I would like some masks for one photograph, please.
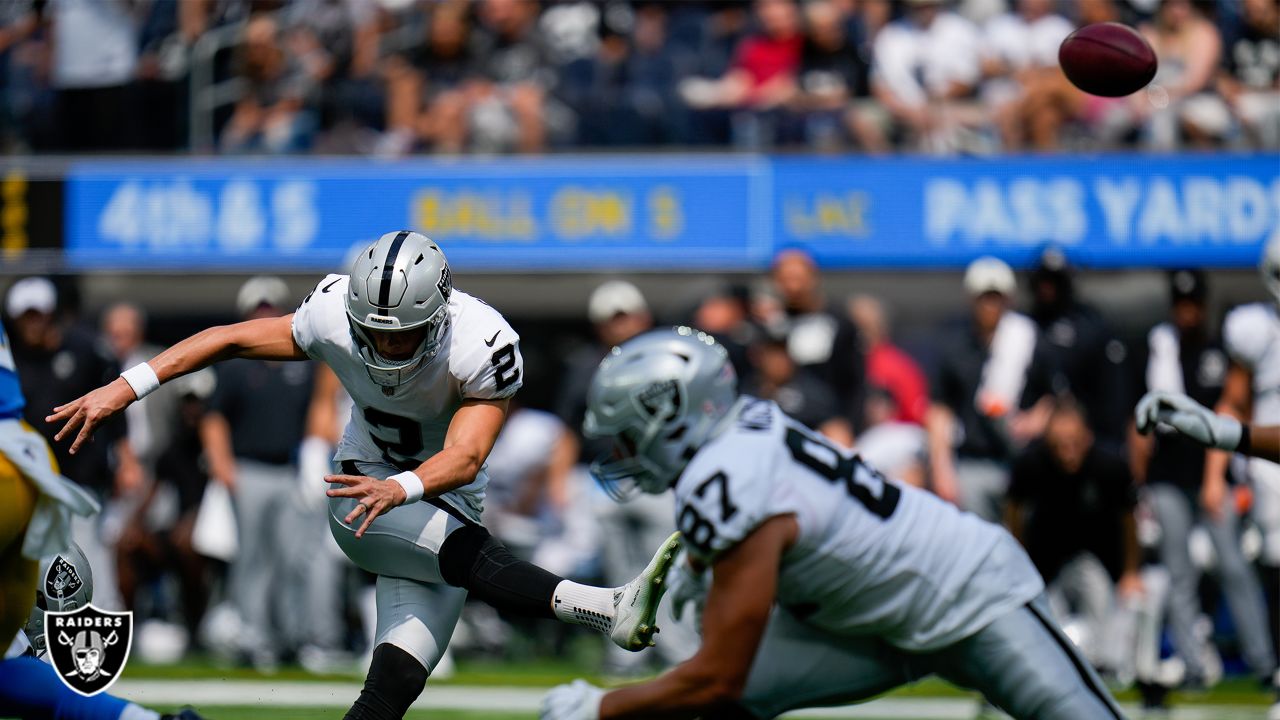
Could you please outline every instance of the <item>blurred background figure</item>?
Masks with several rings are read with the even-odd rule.
[[[867,385],[876,386],[891,393],[896,411],[893,420],[923,425],[929,404],[928,384],[924,372],[912,357],[892,342],[887,314],[883,304],[873,296],[863,294],[852,297],[849,303],[849,315],[860,333],[865,351],[865,372]],[[867,425],[873,424],[868,417]]]
[[[315,79],[285,42],[275,19],[266,15],[253,18],[245,25],[244,42],[237,63],[245,90],[237,102],[221,138],[223,152],[235,153],[260,152],[275,154],[298,152],[307,149],[311,143],[317,120],[314,115]]]
[[[1005,516],[1007,527],[1024,545],[1047,584],[1050,601],[1056,615],[1092,663],[1101,670],[1114,672],[1123,662],[1115,626],[1119,597],[1139,597],[1144,589],[1139,571],[1140,553],[1136,532],[1134,484],[1125,459],[1097,447],[1083,409],[1067,396],[1056,402],[1042,439],[1021,452],[1013,464]]]
[[[981,79],[980,31],[972,22],[949,10],[947,0],[906,0],[906,15],[883,29],[875,40],[873,86],[876,98],[891,112],[898,132],[906,136],[914,147],[927,152],[948,153],[963,147],[979,149],[970,129],[982,122],[981,107],[972,101]]]
[[[1219,145],[1230,129],[1231,112],[1221,97],[1213,92],[1218,67],[1222,57],[1223,43],[1219,29],[1204,16],[1192,0],[1162,0],[1152,22],[1141,27],[1141,31],[1155,50],[1159,61],[1159,69],[1149,92],[1132,95],[1130,107],[1142,126],[1145,144],[1154,149],[1170,150],[1186,145],[1203,148]]]
[[[1111,450],[1118,452],[1124,445],[1133,397],[1127,385],[1127,348],[1115,335],[1101,313],[1077,297],[1074,274],[1064,253],[1056,248],[1048,248],[1042,253],[1038,264],[1031,274],[1031,317],[1039,328],[1040,343],[1026,393],[1030,402],[1053,395],[1069,393],[1079,402],[1089,418],[1097,440]]]
[[[832,388],[811,370],[797,365],[789,352],[786,339],[781,337],[763,337],[748,350],[754,371],[750,381],[740,386],[746,394],[776,402],[783,411],[801,423],[823,434],[842,447],[852,447],[854,440],[853,428],[847,417],[838,406]]]
[[[221,363],[217,369],[217,386],[201,424],[200,433],[212,481],[223,484],[234,497],[239,550],[230,570],[228,599],[234,604],[243,624],[239,649],[248,661],[261,670],[273,670],[286,643],[285,612],[296,613],[296,608],[286,608],[278,583],[292,575],[289,563],[297,542],[305,543],[304,556],[319,551],[305,533],[292,532],[289,521],[296,492],[296,454],[304,437],[314,381],[312,364],[241,359]],[[245,282],[237,296],[236,308],[243,320],[284,315],[290,294],[282,279],[259,275]]]
[[[983,29],[982,65],[984,78],[981,94],[1006,148],[1012,150],[1023,146],[1026,133],[1027,118],[1023,114],[1025,97],[1041,92],[1040,87],[1054,83],[1061,74],[1058,64],[1058,49],[1062,42],[1075,28],[1072,22],[1055,12],[1054,0],[1016,0],[1014,9],[990,19]]]
[[[768,332],[784,339],[791,358],[798,367],[808,370],[833,389],[837,412],[844,416],[855,429],[859,427],[865,375],[865,362],[857,329],[843,312],[828,301],[822,289],[820,275],[814,258],[802,249],[780,251],[773,260],[771,278],[777,301],[760,305],[757,309],[758,319]]]
[[[866,427],[858,436],[855,449],[862,458],[891,478],[918,487],[929,487],[927,474],[928,444],[927,434],[921,424],[901,421],[902,412],[895,396],[889,390],[872,384],[867,393],[864,413]]]
[[[926,422],[929,440],[930,476],[936,494],[996,523],[1003,517],[1003,501],[1008,485],[1009,462],[1019,445],[1039,434],[1038,429],[1017,429],[1032,423],[1023,405],[1023,393],[1035,351],[1037,332],[1032,320],[1010,309],[1018,286],[1012,270],[1006,263],[990,256],[974,260],[965,271],[964,286],[971,303],[971,316],[943,340],[936,380],[930,383],[933,399]]]
[[[1272,0],[1242,0],[1243,25],[1238,35],[1224,50],[1224,66],[1219,72],[1217,87],[1243,130],[1245,144],[1273,150],[1280,148],[1280,6]]]
[[[56,286],[46,277],[29,277],[12,284],[6,296],[5,308],[9,324],[13,358],[27,402],[23,418],[49,440],[63,475],[96,494],[103,505],[103,512],[92,518],[77,518],[73,523],[75,541],[84,549],[97,574],[100,591],[97,601],[104,609],[121,609],[115,570],[114,549],[120,533],[123,507],[118,501],[140,489],[145,475],[129,443],[127,422],[119,419],[104,426],[104,434],[75,455],[69,454],[70,438],[56,443],[53,436],[57,430],[43,420],[49,411],[114,378],[121,371],[118,363],[103,352],[97,338],[58,315],[67,309],[60,307]]]

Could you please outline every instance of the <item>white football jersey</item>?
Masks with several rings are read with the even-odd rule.
[[[335,454],[335,461],[349,460],[386,463],[410,470],[442,449],[447,429],[457,409],[465,399],[499,399],[513,396],[522,384],[523,368],[518,336],[494,308],[455,288],[448,299],[449,328],[442,338],[442,347],[423,372],[389,393],[370,378],[349,325],[345,301],[349,276],[332,274],[323,279],[297,309],[293,319],[293,335],[300,348],[312,358],[331,367],[354,402],[351,417]],[[478,518],[487,477],[483,469],[473,483],[441,496],[457,508]]]
[[[746,397],[731,427],[698,451],[676,484],[677,522],[693,555],[709,564],[771,517],[793,513],[800,528],[797,542],[782,558],[777,603],[808,624],[836,635],[874,635],[908,651],[933,650],[961,640],[1036,597],[1045,587],[1030,560],[1005,530],[962,511],[927,492],[887,480],[856,456],[849,456],[781,412],[773,402]]]
[[[1253,423],[1260,425],[1280,425],[1280,313],[1274,304],[1260,302],[1237,307],[1229,313],[1224,323],[1223,336],[1225,348],[1232,359],[1251,372],[1253,389]]]

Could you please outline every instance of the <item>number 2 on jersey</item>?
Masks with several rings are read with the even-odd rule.
[[[832,482],[843,481],[848,493],[863,504],[867,510],[883,519],[888,519],[897,507],[901,494],[900,490],[871,467],[843,453],[826,439],[789,425],[786,432],[786,444],[794,459],[799,463]],[[859,465],[875,481],[874,485],[861,481],[858,476]]]
[[[516,358],[513,344],[508,344],[492,353],[491,362],[495,369],[495,384],[498,391],[504,390],[520,379],[520,370],[516,366]]]
[[[384,412],[372,407],[363,409],[364,419],[373,427],[393,431],[396,439],[391,441],[372,432],[370,437],[383,453],[385,459],[394,465],[417,457],[423,450],[421,425],[414,420]]]

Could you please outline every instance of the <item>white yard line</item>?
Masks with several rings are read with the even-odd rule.
[[[111,689],[113,694],[147,705],[171,706],[189,704],[198,708],[234,705],[288,707],[346,708],[360,692],[360,683],[329,682],[201,680],[122,680]],[[414,705],[414,709],[517,713],[535,713],[546,689],[452,685],[431,686],[427,689]],[[795,712],[790,717],[835,718],[894,718],[904,720],[970,720],[976,714],[977,706],[973,700],[956,698],[891,698],[855,706]],[[1180,707],[1166,717],[1170,720],[1256,720],[1264,715],[1265,709],[1258,707],[1202,706]],[[1137,717],[1136,707],[1126,707],[1126,711]]]

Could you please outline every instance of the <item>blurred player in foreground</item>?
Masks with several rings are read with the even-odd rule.
[[[724,349],[696,329],[681,328],[648,333],[618,347],[601,365],[592,383],[585,432],[614,438],[614,453],[593,465],[593,472],[605,485],[657,494],[674,487],[686,552],[669,580],[675,604],[700,596],[706,567],[713,571],[702,614],[703,643],[695,657],[652,682],[607,692],[580,681],[553,689],[543,702],[543,720],[645,717],[771,718],[791,709],[854,703],[931,674],[975,690],[1017,719],[1092,720],[1123,717],[1104,685],[1049,616],[1042,580],[1017,542],[1004,530],[916,488],[897,484],[782,413],[776,404],[740,394]]]
[[[665,575],[679,543],[674,534],[637,579],[619,588],[597,588],[570,582],[515,557],[479,524],[487,479],[484,464],[507,415],[508,403],[523,381],[517,335],[498,312],[477,298],[453,289],[448,261],[436,243],[419,233],[388,232],[354,259],[349,275],[328,275],[290,315],[252,320],[205,330],[128,370],[110,384],[55,410],[49,422],[66,421],[57,439],[77,434],[70,451],[77,452],[100,423],[170,380],[228,358],[323,362],[332,369],[356,404],[334,459],[343,473],[327,476],[330,528],[339,546],[356,565],[377,576],[377,625],[372,660],[363,691],[345,717],[349,720],[394,720],[405,716],[447,647],[468,591],[500,610],[588,626],[609,635],[620,646],[635,651],[650,645]]]
[[[52,453],[44,438],[19,418],[25,405],[6,336],[0,328],[0,647],[7,648],[0,663],[0,717],[19,717],[29,720],[162,720],[159,713],[110,695],[81,696],[65,685],[51,666],[39,659],[32,643],[43,648],[43,608],[33,611],[43,575],[39,559],[70,552],[70,515],[90,516],[98,511],[98,505],[87,493],[60,475]],[[179,715],[165,715],[164,719],[200,720],[193,710],[185,710]],[[84,565],[83,576],[88,577],[87,561],[77,547],[75,557]],[[82,583],[84,604],[90,600],[91,582]],[[22,629],[30,621],[36,637],[30,639]]]

